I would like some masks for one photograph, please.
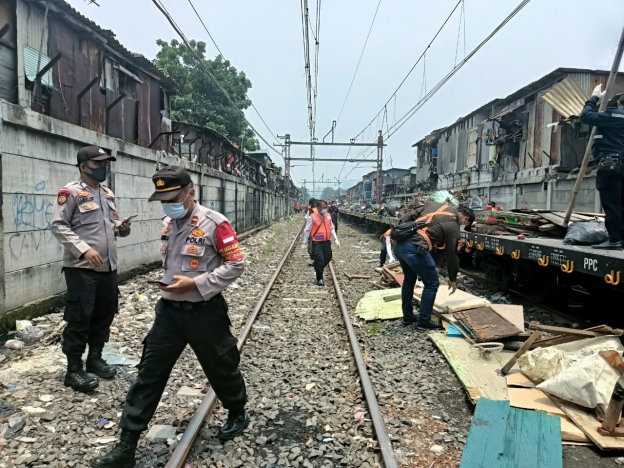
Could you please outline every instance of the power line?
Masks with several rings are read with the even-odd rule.
[[[213,44],[216,48],[220,55],[225,58],[224,54],[223,54],[212,35],[208,29],[206,25],[193,4],[192,0],[188,0],[188,1],[196,15],[200,21],[206,32],[210,38]],[[250,103],[252,107],[274,139],[276,134],[271,130],[266,122],[258,110],[253,102]]]
[[[529,0],[523,0],[489,35],[458,64],[441,80],[422,98],[391,127],[385,132],[384,137],[386,140],[393,136],[417,111],[451,79],[454,74],[458,71],[490,40],[515,16],[531,1]],[[374,151],[372,151],[361,159],[365,160],[372,155]]]
[[[198,54],[190,45],[189,41],[175,21],[168,12],[160,0],[151,0],[163,14],[187,47],[194,56],[205,73],[210,77],[226,98],[231,105],[242,117],[249,126],[268,147],[281,156],[281,153],[270,144],[255,128],[247,119],[243,112],[236,106],[229,94],[218,81]]]
[[[359,58],[356,68],[346,95],[341,109],[338,117],[336,120],[337,123],[339,121],[344,109],[351,90],[358,71],[363,56],[375,21],[381,2],[381,0],[379,0],[378,4],[367,35],[366,39]]]
[[[389,98],[378,113],[373,118],[355,138],[357,138],[374,122],[378,115],[382,112],[384,108],[395,96],[419,63],[425,57],[427,52],[448,22],[459,6],[463,0],[459,0],[447,17],[436,33],[427,46],[413,65],[396,89]]]

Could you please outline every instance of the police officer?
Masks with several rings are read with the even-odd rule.
[[[332,237],[340,248],[340,244],[335,231],[331,216],[327,211],[327,205],[325,201],[318,201],[319,205],[316,210],[312,211],[307,221],[305,230],[304,243],[304,247],[308,245],[308,240],[311,240],[313,265],[316,273],[316,284],[319,286],[324,286],[323,273],[325,268],[330,262],[332,257],[331,242]]]
[[[592,155],[597,164],[596,185],[605,215],[605,222],[608,233],[608,240],[591,247],[596,249],[621,250],[624,237],[624,227],[623,223],[624,213],[624,94],[617,101],[617,108],[610,108],[603,112],[598,112],[598,104],[605,94],[602,90],[602,85],[596,86],[590,99],[586,102],[580,118],[582,123],[597,127],[592,147]]]
[[[62,349],[68,360],[68,367],[63,384],[81,392],[91,392],[99,386],[98,379],[86,373],[83,366],[82,357],[88,343],[89,349],[86,365],[86,371],[106,379],[115,377],[115,367],[108,365],[102,358],[102,350],[109,337],[110,326],[118,309],[118,295],[116,236],[124,237],[130,234],[130,219],[119,221],[113,191],[101,184],[106,179],[108,161],[117,159],[96,146],[88,146],[77,152],[77,163],[81,176],[79,180],[71,182],[58,192],[54,205],[51,232],[64,247],[63,266],[67,288],[64,320],[68,323],[62,334]]]
[[[249,423],[249,416],[245,410],[246,390],[243,377],[238,367],[240,359],[236,338],[231,334],[227,303],[221,293],[243,273],[244,265],[243,255],[235,232],[224,215],[202,206],[194,200],[195,192],[189,173],[181,167],[169,166],[153,175],[155,190],[149,201],[160,201],[166,215],[162,220],[161,251],[164,273],[161,299],[157,302],[155,322],[145,339],[137,379],[129,390],[120,423],[122,439],[110,453],[91,461],[92,467],[101,468],[134,467],[135,452],[140,433],[146,429],[158,405],[173,367],[188,343],[192,348],[217,396],[229,413],[227,422],[219,431],[220,440],[230,440],[241,434]]]

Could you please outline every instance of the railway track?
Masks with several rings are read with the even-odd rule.
[[[301,244],[303,225],[282,258],[254,308],[239,338],[238,347],[242,350],[244,374],[248,384],[249,403],[248,409],[252,415],[251,425],[242,436],[229,443],[231,458],[238,461],[234,466],[258,466],[265,461],[268,466],[322,467],[329,466],[378,466],[382,464],[387,468],[398,468],[389,437],[346,306],[333,264],[328,269],[330,280],[323,289],[313,285],[314,275],[306,249]],[[182,468],[188,463],[195,468],[210,456],[210,449],[198,435],[218,401],[211,388],[194,414],[166,466],[170,468]],[[376,442],[371,443],[374,431]],[[262,311],[262,321],[257,320]]]

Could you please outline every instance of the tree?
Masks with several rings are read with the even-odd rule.
[[[299,187],[299,188],[301,199],[305,203],[307,204],[308,201],[311,197],[306,187],[304,186]]]
[[[325,187],[322,192],[321,195],[321,199],[323,200],[334,199],[336,196],[336,190],[331,187]]]
[[[172,119],[184,122],[212,128],[224,134],[232,141],[240,144],[241,134],[245,135],[244,148],[250,151],[258,149],[259,145],[254,133],[237,110],[232,106],[219,88],[198,64],[197,60],[185,44],[172,39],[171,43],[159,39],[156,44],[161,47],[154,61],[155,66],[172,78],[178,87],[178,94],[172,98]],[[228,93],[237,109],[243,111],[252,104],[246,93],[253,86],[243,71],[239,72],[219,54],[213,61],[205,58],[206,46],[204,42],[191,40],[190,45],[197,53],[220,84]]]

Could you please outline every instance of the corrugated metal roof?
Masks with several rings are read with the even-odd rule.
[[[129,51],[116,39],[116,35],[113,31],[104,29],[80,13],[64,0],[50,0],[50,3],[69,16],[88,27],[107,40],[107,45],[124,57],[132,64],[157,76],[165,89],[172,95],[176,92],[177,87],[174,81],[155,66],[151,61],[140,54]],[[45,2],[36,3],[37,7],[45,8]]]
[[[37,72],[37,66],[39,62],[39,69],[40,70],[50,62],[50,58],[41,52],[41,59],[39,60],[39,51],[29,46],[25,45],[23,46],[24,62],[24,67],[27,79],[34,82]],[[41,78],[41,85],[49,87],[52,87],[52,70],[50,70]]]
[[[577,80],[571,76],[567,76],[565,79],[558,83],[541,97],[552,106],[555,110],[565,118],[568,119],[573,116],[579,116],[583,108],[588,96],[581,87]]]

